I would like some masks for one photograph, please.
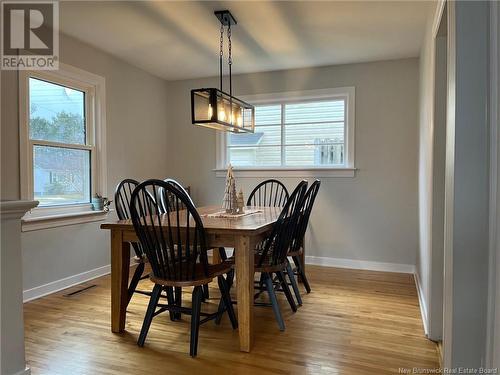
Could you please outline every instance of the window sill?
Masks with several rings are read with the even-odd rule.
[[[25,215],[22,220],[22,232],[32,231],[64,226],[86,223],[99,221],[103,221],[107,218],[109,211],[102,211],[86,210],[84,211],[57,213],[42,213],[40,212],[36,213],[30,212]]]
[[[311,178],[319,178],[317,177],[330,178],[338,177],[345,178],[351,178],[355,176],[356,168],[233,168],[233,170],[235,177],[288,177]],[[214,169],[217,177],[226,177],[227,169]]]

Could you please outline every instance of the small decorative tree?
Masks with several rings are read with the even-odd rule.
[[[238,210],[237,197],[235,180],[232,167],[229,163],[227,171],[225,188],[223,200],[223,207],[227,213],[232,214],[236,214]]]
[[[237,198],[238,206],[238,212],[239,214],[243,214],[245,212],[244,209],[245,206],[243,192],[242,188],[240,188],[240,190],[238,194],[238,200]]]

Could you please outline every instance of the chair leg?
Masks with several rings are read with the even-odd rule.
[[[219,325],[221,321],[223,313],[224,313],[225,309],[225,305],[224,300],[222,294],[219,303],[218,310],[218,314],[214,321],[216,325]],[[229,292],[232,286],[234,278],[234,271],[232,268],[227,274],[226,280],[228,292]]]
[[[297,282],[294,275],[292,268],[289,262],[287,262],[287,266],[286,270],[292,286],[297,302],[297,303],[300,307],[302,305],[302,301],[298,287]]]
[[[219,325],[224,311],[224,301],[222,297],[221,295],[221,297],[218,309],[219,315],[216,317],[215,322],[218,326]],[[234,269],[232,269],[227,273],[226,278],[228,289],[229,292],[234,282],[234,278],[235,272],[234,274]],[[223,249],[225,248],[220,248]]]
[[[274,314],[279,327],[280,331],[284,331],[285,329],[285,324],[282,317],[281,313],[276,296],[273,283],[272,281],[272,277],[267,273],[263,273],[263,277],[266,288],[271,302]]]
[[[261,291],[265,289],[264,286],[264,277],[263,273],[261,273],[259,281],[259,290]]]
[[[298,256],[297,256],[292,257],[292,258],[296,267],[303,284],[304,284],[307,293],[310,293],[311,291],[310,285],[308,281],[305,273],[303,270],[302,264]]]
[[[175,305],[179,306],[180,308],[182,305],[182,288],[180,287],[175,287],[175,291],[174,295]],[[181,314],[179,311],[178,313],[174,313],[174,318],[177,320],[181,319]]]
[[[219,256],[222,261],[223,261],[227,260],[227,254],[224,247],[220,247],[218,248],[219,254]]]
[[[210,298],[209,295],[209,286],[210,285],[206,284],[202,286],[203,290],[203,302],[205,302]]]
[[[155,284],[150,299],[141,330],[138,341],[138,346],[143,347],[148,332],[158,303],[159,299],[161,295],[162,287],[161,285]]]
[[[127,306],[130,301],[133,295],[142,276],[145,267],[145,263],[139,263],[134,272],[132,279],[128,288],[128,297]]]
[[[228,290],[230,290],[233,284],[234,280],[235,273],[234,269],[232,269],[227,273],[227,277],[226,278],[228,286]]]
[[[297,312],[297,307],[294,300],[287,283],[284,275],[282,271],[280,271],[276,273],[284,293],[293,312]]]
[[[198,338],[199,332],[200,318],[201,304],[203,296],[203,291],[201,286],[196,286],[193,291],[192,298],[192,306],[191,327],[190,350],[190,356],[195,357],[197,354]]]
[[[238,326],[237,318],[236,317],[231,299],[231,298],[227,281],[221,274],[219,277],[218,275],[218,281],[219,287],[222,297],[223,303],[224,301],[225,310],[227,310],[233,329],[236,329]],[[220,312],[218,317],[221,315]]]
[[[168,305],[175,305],[174,292],[173,287],[170,286],[165,288],[166,290]],[[169,312],[169,313],[171,321],[175,321],[176,320],[174,312],[170,311]]]

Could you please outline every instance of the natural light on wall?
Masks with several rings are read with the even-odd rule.
[[[240,167],[327,167],[345,166],[345,141],[346,99],[331,100],[310,101],[265,105],[257,105],[255,111],[255,134],[229,134],[227,143],[228,151],[228,159],[233,166]]]

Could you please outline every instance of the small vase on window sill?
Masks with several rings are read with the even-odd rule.
[[[92,200],[92,209],[95,211],[102,211],[107,212],[109,211],[109,207],[112,201],[105,197],[99,196],[101,195],[96,195]]]

